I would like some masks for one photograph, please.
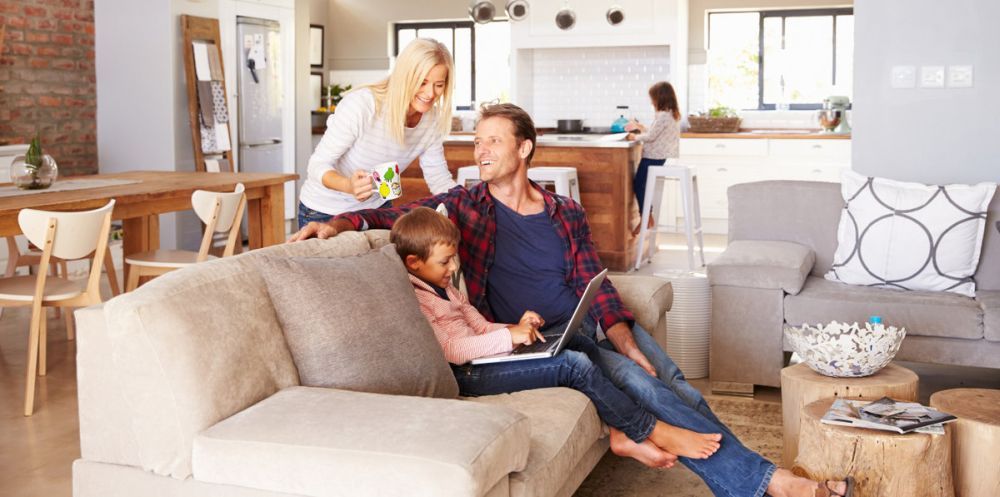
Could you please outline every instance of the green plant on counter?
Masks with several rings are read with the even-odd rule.
[[[734,109],[724,106],[718,106],[709,110],[706,117],[719,118],[724,118],[737,117],[737,113]]]
[[[341,86],[338,84],[333,84],[329,86],[329,96],[333,105],[338,105],[343,98],[343,94],[352,89],[352,85]]]

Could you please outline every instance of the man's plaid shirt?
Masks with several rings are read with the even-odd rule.
[[[459,253],[470,301],[488,320],[495,321],[486,299],[487,278],[494,259],[496,225],[494,201],[485,182],[468,189],[459,186],[439,195],[426,198],[395,208],[373,209],[341,214],[334,218],[349,220],[356,230],[371,229],[389,229],[399,216],[419,206],[435,208],[440,204],[446,205],[449,217],[462,233]],[[564,241],[564,260],[567,283],[575,290],[578,297],[582,295],[590,279],[603,269],[592,240],[590,228],[581,205],[569,198],[553,194],[533,183],[533,187],[543,195],[547,211],[559,236]],[[617,291],[609,281],[605,280],[589,313],[605,331],[616,323],[625,322],[631,327],[635,317],[624,305]]]

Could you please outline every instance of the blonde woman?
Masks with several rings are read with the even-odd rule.
[[[444,157],[443,140],[450,130],[454,67],[451,55],[443,44],[430,39],[415,39],[399,54],[394,69],[386,79],[348,93],[328,120],[326,132],[309,160],[307,178],[300,193],[299,222],[300,228],[313,221],[324,222],[336,214],[390,205],[374,194],[369,174],[372,168],[381,163],[395,161],[402,171],[418,157],[425,180],[433,194],[441,193],[457,185],[450,174]]]

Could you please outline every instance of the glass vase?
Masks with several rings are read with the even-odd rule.
[[[10,167],[10,178],[12,183],[20,189],[31,190],[45,189],[50,187],[56,179],[58,175],[58,168],[55,160],[49,155],[43,154],[39,165],[28,164],[23,155],[15,158]]]

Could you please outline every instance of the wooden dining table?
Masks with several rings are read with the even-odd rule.
[[[253,249],[284,242],[284,183],[298,179],[298,175],[281,173],[228,173],[157,171],[134,171],[129,172],[71,177],[60,180],[86,179],[123,180],[136,182],[84,189],[34,192],[0,197],[0,237],[21,234],[17,221],[18,213],[23,208],[58,211],[72,211],[94,209],[102,206],[112,199],[116,200],[112,217],[123,222],[123,255],[159,249],[159,214],[192,209],[191,196],[195,190],[232,191],[237,183],[244,183],[247,202],[249,245]]]

